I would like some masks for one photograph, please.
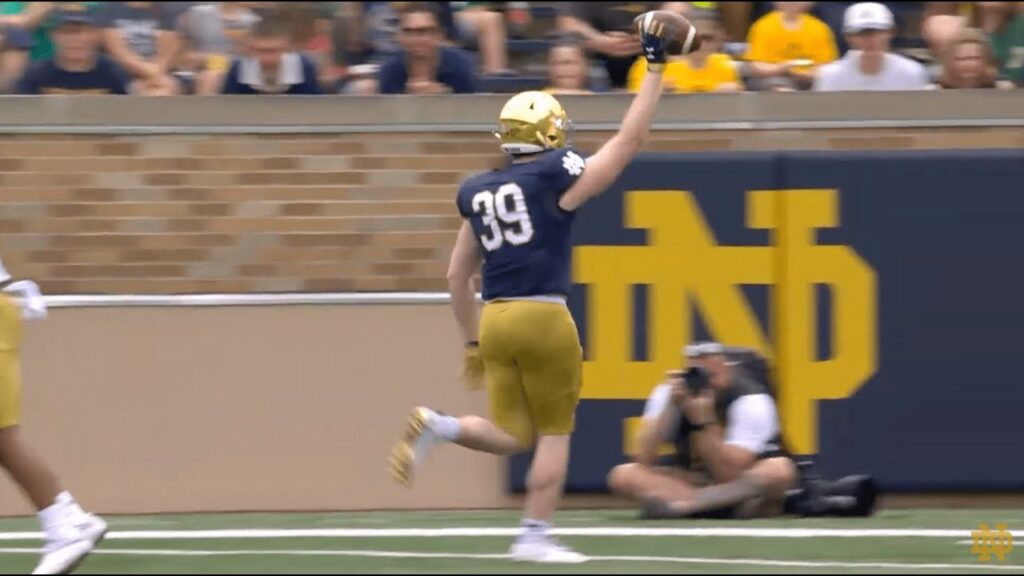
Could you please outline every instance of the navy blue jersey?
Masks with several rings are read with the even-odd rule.
[[[575,214],[560,209],[558,202],[562,195],[581,175],[585,167],[584,159],[569,147],[543,153],[534,160],[469,178],[460,188],[457,203],[460,212],[471,224],[484,256],[482,271],[484,300],[550,295],[568,296],[571,283],[571,225]]]
[[[23,95],[54,94],[116,94],[123,95],[128,93],[129,80],[123,70],[109,57],[99,56],[93,69],[88,71],[68,71],[60,68],[54,59],[41,60],[32,64],[17,83],[16,92]]]

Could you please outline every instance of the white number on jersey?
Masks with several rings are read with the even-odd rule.
[[[530,242],[534,233],[534,228],[527,209],[523,190],[516,183],[509,183],[500,187],[496,194],[489,191],[481,191],[474,196],[471,203],[474,213],[481,215],[482,224],[489,229],[480,238],[482,244],[488,252],[496,250],[506,242],[517,246]]]
[[[563,166],[570,175],[575,176],[580,176],[585,168],[585,160],[573,151],[568,151],[563,157]]]

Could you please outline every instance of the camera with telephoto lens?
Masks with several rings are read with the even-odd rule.
[[[683,371],[682,378],[689,394],[695,396],[699,395],[710,387],[710,382],[708,372],[700,367],[692,366]]]

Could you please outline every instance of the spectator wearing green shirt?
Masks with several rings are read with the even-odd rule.
[[[0,93],[6,92],[12,84],[26,69],[29,61],[29,53],[34,44],[31,34],[23,29],[9,24],[0,24]]]
[[[32,62],[54,57],[55,49],[50,35],[55,23],[51,17],[56,9],[63,6],[74,5],[92,9],[100,2],[30,2],[2,1],[0,5],[0,29],[8,26],[24,30],[32,35],[32,46],[29,52],[29,57]]]
[[[1024,87],[1024,2],[993,2],[984,4],[994,5],[998,12],[995,26],[989,35],[995,58],[998,64],[1000,77],[1005,80],[1012,81],[1017,87]]]
[[[32,35],[32,41],[29,56],[32,61],[53,57],[54,47],[49,35],[52,26],[49,17],[58,3],[50,2],[23,2],[5,1],[0,3],[0,27],[19,29]]]
[[[991,88],[1004,89],[1013,88],[1013,83],[1000,79],[994,52],[987,35],[978,28],[964,28],[954,39],[952,44],[943,55],[943,70],[936,87],[943,89],[978,89]]]

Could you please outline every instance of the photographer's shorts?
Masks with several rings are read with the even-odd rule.
[[[479,342],[484,365],[492,418],[497,426],[517,439],[522,446],[532,446],[536,436],[571,434],[574,428],[574,418],[581,388],[582,350],[574,321],[567,307],[561,303],[510,300],[489,302],[485,305],[481,316]]]
[[[18,306],[7,297],[0,294],[0,430],[19,425],[21,418],[21,383],[19,353],[21,334],[21,312]]]

